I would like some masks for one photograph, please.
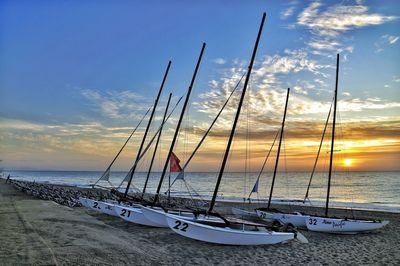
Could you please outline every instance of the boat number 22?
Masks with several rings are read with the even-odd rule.
[[[312,225],[317,225],[317,219],[315,219],[309,218],[309,224]]]
[[[188,224],[184,222],[183,223],[180,221],[175,221],[175,223],[176,225],[172,228],[180,230],[184,232],[186,232],[187,227],[188,229]]]

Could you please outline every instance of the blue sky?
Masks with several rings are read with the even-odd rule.
[[[260,114],[271,120],[271,128],[266,129],[262,122],[254,128],[271,131],[279,120],[285,87],[291,87],[293,92],[292,120],[293,124],[293,145],[304,138],[296,139],[295,123],[302,120],[321,122],[326,115],[333,88],[335,56],[340,51],[342,61],[340,90],[343,122],[350,125],[356,122],[361,133],[353,138],[390,143],[389,156],[391,170],[399,157],[400,57],[399,52],[400,10],[398,1],[156,1],[2,1],[0,5],[0,91],[1,158],[6,167],[15,168],[54,169],[100,169],[116,150],[137,120],[151,104],[156,93],[168,60],[173,61],[163,96],[162,107],[170,90],[177,96],[183,94],[188,85],[202,42],[206,42],[207,46],[191,102],[189,128],[206,128],[212,116],[223,101],[235,80],[246,69],[262,13],[267,11],[267,18],[256,61],[249,100],[255,107],[252,114],[256,117]],[[229,129],[228,115],[217,130]],[[372,134],[366,134],[382,123],[388,131],[378,130]],[[122,168],[129,164],[130,155],[126,155]],[[318,142],[317,131],[314,139],[306,141]],[[217,156],[211,164],[218,165]],[[260,108],[260,102],[269,103]],[[362,127],[370,122],[371,127]]]

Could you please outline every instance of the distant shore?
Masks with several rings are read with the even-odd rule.
[[[390,220],[390,224],[382,230],[374,233],[355,235],[334,235],[302,231],[310,243],[305,245],[295,241],[271,246],[229,246],[215,245],[184,238],[165,228],[152,228],[128,223],[121,219],[94,212],[81,207],[69,207],[60,205],[50,200],[39,200],[18,190],[12,184],[5,184],[5,179],[0,179],[0,228],[2,228],[0,236],[0,260],[3,265],[39,264],[54,265],[196,265],[341,265],[400,265],[400,256],[398,249],[400,242],[400,214],[383,212],[357,211],[353,213],[356,217]],[[231,207],[238,204],[219,202],[218,211],[229,212]],[[347,210],[331,209],[332,215],[349,215]],[[303,207],[301,211],[320,213],[322,208]],[[291,209],[292,205],[283,207]]]

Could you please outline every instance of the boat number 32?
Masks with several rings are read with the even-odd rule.
[[[315,219],[311,218],[309,218],[309,224],[312,225],[317,225],[317,219],[313,218]]]
[[[180,221],[175,221],[175,223],[176,225],[172,228],[180,230],[184,232],[186,232],[187,227],[188,229],[188,224],[184,222],[183,223]]]
[[[125,217],[125,216],[129,218],[130,217],[131,211],[130,210],[122,209],[121,216]]]

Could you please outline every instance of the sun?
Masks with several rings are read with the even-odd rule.
[[[354,160],[350,159],[344,159],[344,164],[346,167],[350,167],[352,165],[352,161]]]

